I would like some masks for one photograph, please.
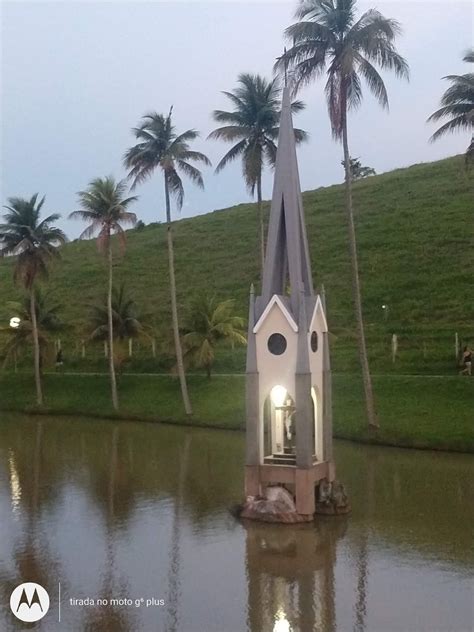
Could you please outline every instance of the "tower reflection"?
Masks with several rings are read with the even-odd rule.
[[[335,597],[334,574],[338,540],[344,536],[348,522],[343,516],[336,519],[321,518],[314,524],[296,526],[276,525],[245,522],[246,536],[246,564],[248,595],[247,627],[250,632],[259,632],[266,630],[273,632],[304,632],[316,630],[335,631]]]

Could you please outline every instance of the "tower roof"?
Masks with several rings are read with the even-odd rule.
[[[299,176],[296,152],[296,145],[291,110],[290,90],[286,86],[283,90],[282,106],[270,217],[262,287],[262,298],[264,304],[268,303],[274,294],[285,295],[288,281],[291,289],[291,305],[296,315],[300,296],[314,296],[313,286]]]

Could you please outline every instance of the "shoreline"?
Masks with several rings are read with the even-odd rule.
[[[245,433],[245,425],[238,427],[230,427],[203,421],[194,417],[190,420],[175,420],[168,418],[156,418],[124,413],[94,413],[63,410],[27,408],[23,409],[0,409],[0,413],[10,413],[18,415],[26,415],[32,417],[69,417],[75,419],[88,418],[86,419],[115,422],[170,425],[183,428],[222,431],[240,433]],[[367,439],[342,435],[338,433],[333,435],[333,439],[357,444],[400,449],[429,451],[445,453],[466,454],[474,454],[474,449],[458,449],[449,447],[433,446],[418,444],[405,445],[401,443],[389,442],[374,437]]]
[[[224,430],[241,431],[245,430],[245,375],[228,375],[209,380],[204,376],[188,375],[188,383],[194,415],[188,420],[183,407],[178,378],[171,376],[121,375],[119,382],[120,412],[115,412],[111,405],[109,379],[107,375],[90,375],[44,374],[45,404],[39,409],[34,398],[34,383],[31,374],[0,374],[0,412],[12,413],[98,419],[150,423]],[[460,453],[474,453],[474,382],[465,378],[438,379],[415,377],[374,376],[374,387],[380,423],[380,428],[374,432],[369,429],[366,422],[362,382],[359,375],[333,374],[333,437],[357,443]]]

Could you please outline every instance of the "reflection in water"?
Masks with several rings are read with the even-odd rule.
[[[310,630],[324,630],[328,632],[335,630],[335,607],[334,568],[336,557],[337,541],[344,536],[347,526],[347,517],[341,517],[336,520],[325,517],[313,525],[299,525],[295,528],[287,529],[286,525],[263,525],[246,521],[246,561],[248,588],[248,629],[252,632],[263,630],[282,630],[286,628],[294,632]]]
[[[16,467],[15,461],[15,457],[12,451],[10,449],[8,460],[10,479],[11,500],[12,512],[13,514],[17,514],[20,506],[21,494],[21,487]]]
[[[289,622],[284,611],[280,609],[277,613],[274,626],[273,627],[273,632],[291,632],[291,627]]]
[[[172,526],[172,537],[170,549],[170,561],[168,577],[167,606],[167,613],[168,617],[166,629],[170,632],[176,632],[179,628],[179,613],[178,609],[181,596],[180,585],[180,547],[181,513],[189,459],[189,455],[191,443],[191,434],[187,433],[185,437],[184,447],[180,450],[179,461],[179,474],[178,493],[174,500],[174,506]]]
[[[49,547],[41,542],[40,496],[41,490],[41,480],[43,465],[43,423],[40,421],[33,426],[34,431],[31,437],[32,457],[27,464],[22,463],[23,469],[27,474],[22,482],[17,462],[21,464],[21,456],[11,448],[8,449],[8,458],[2,449],[2,466],[8,464],[10,483],[10,496],[12,515],[17,523],[15,527],[22,533],[23,537],[20,541],[12,541],[10,551],[12,562],[9,570],[4,570],[2,562],[0,580],[2,604],[8,603],[11,592],[19,584],[30,581],[38,582],[50,592],[51,601],[54,605],[54,589],[49,576],[48,569],[54,573],[57,567]],[[7,512],[1,508],[2,521]],[[2,482],[7,477],[2,477]]]
[[[108,604],[107,606],[96,606],[89,612],[84,625],[84,630],[91,632],[97,631],[106,632],[127,632],[133,630],[129,612],[119,606],[113,605],[112,600],[118,596],[127,592],[125,583],[121,586],[116,586],[115,579],[117,575],[115,565],[116,528],[115,523],[115,498],[117,486],[118,470],[118,455],[119,425],[113,425],[110,440],[109,472],[107,490],[107,514],[105,520],[105,530],[106,558],[101,587],[97,597]]]
[[[369,449],[366,459],[367,476],[366,493],[363,498],[366,520],[365,528],[361,528],[358,534],[355,546],[356,552],[356,563],[357,575],[354,632],[364,632],[366,625],[367,605],[366,601],[368,581],[368,525],[372,522],[375,512],[374,502],[375,476],[377,452]]]
[[[472,490],[472,456],[375,448],[341,443],[336,445],[337,474],[350,488],[352,515],[319,519],[314,525],[285,526],[235,522],[227,508],[242,498],[243,435],[140,424],[11,417],[0,424],[0,631],[17,632],[18,628],[6,605],[13,587],[24,581],[37,581],[51,593],[51,612],[34,628],[45,632],[74,631],[103,632],[304,632],[312,630],[327,632],[379,632],[403,630],[468,630],[471,626],[472,525],[474,521]],[[113,603],[114,598],[164,598],[165,607],[141,608]],[[68,602],[69,597],[107,599],[108,606],[72,607]],[[62,626],[57,621],[57,581],[63,585]]]
[[[357,599],[355,607],[355,624],[354,628],[355,632],[363,632],[365,629],[365,624],[367,611],[366,600],[368,573],[367,569],[368,565],[367,538],[366,533],[361,533],[360,538],[359,549],[358,553],[357,566],[358,573],[356,591],[357,589]]]

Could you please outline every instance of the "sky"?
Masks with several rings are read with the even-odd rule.
[[[292,23],[296,1],[200,2],[83,1],[27,2],[18,0],[1,3],[1,160],[0,203],[5,205],[9,196],[29,197],[36,192],[46,195],[45,211],[62,213],[60,224],[71,239],[77,237],[83,227],[66,216],[77,207],[77,193],[94,178],[111,174],[119,179],[126,176],[122,163],[123,152],[135,142],[131,130],[150,109],[167,114],[171,105],[178,132],[194,127],[201,133],[193,148],[207,154],[215,166],[230,146],[205,139],[214,127],[212,109],[228,109],[229,104],[221,91],[234,89],[239,72],[259,73],[271,78],[274,61],[284,48],[283,30]],[[406,57],[412,71],[409,84],[384,73],[390,100],[390,112],[383,111],[366,89],[362,108],[349,117],[350,154],[380,172],[420,162],[435,160],[465,151],[469,141],[466,134],[451,135],[431,145],[428,140],[435,127],[426,123],[447,85],[441,77],[470,71],[461,54],[474,43],[472,1],[444,0],[435,2],[425,0],[395,1],[358,2],[360,12],[376,6],[385,15],[400,21],[404,31],[397,44],[399,52]],[[295,118],[295,125],[309,131],[310,140],[297,150],[303,191],[342,181],[341,148],[331,136],[321,80],[300,93],[307,108]],[[241,165],[237,162],[215,176],[213,168],[204,169],[205,191],[185,182],[186,200],[180,216],[189,217],[250,200],[241,176]],[[145,223],[164,220],[163,179],[157,174],[135,191],[140,198],[133,209]],[[266,172],[263,188],[264,198],[271,198],[271,171]]]

